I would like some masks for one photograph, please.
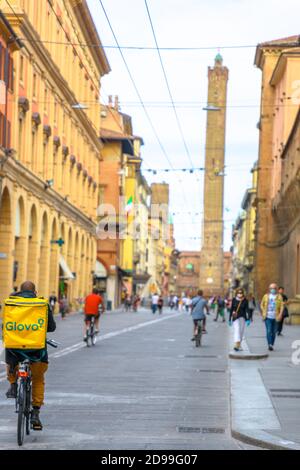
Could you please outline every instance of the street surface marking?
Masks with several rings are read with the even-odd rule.
[[[105,340],[111,338],[145,327],[173,318],[176,318],[183,315],[181,312],[177,314],[171,314],[162,318],[146,322],[144,322],[134,326],[125,328],[121,330],[105,334],[97,337],[97,343]],[[83,348],[86,348],[86,344],[82,341],[55,353],[49,354],[49,358],[57,358],[62,357]],[[0,383],[6,380],[6,372],[0,374]]]
[[[182,313],[178,313],[151,321],[145,322],[113,332],[97,337],[97,343],[105,340],[111,338],[130,332],[140,329],[144,327],[152,325],[172,318],[176,318],[183,315]],[[73,345],[55,353],[48,356],[54,358],[58,358],[66,355],[76,351],[83,348],[86,348],[86,344],[83,341]]]

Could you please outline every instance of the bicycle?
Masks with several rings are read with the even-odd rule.
[[[195,336],[195,345],[196,347],[200,347],[201,346],[202,336],[203,329],[202,322],[204,320],[197,320],[197,328]]]
[[[17,441],[19,446],[23,446],[22,445],[24,441],[25,430],[27,435],[29,435],[31,427],[30,425],[31,407],[32,383],[32,379],[29,359],[25,359],[25,360],[19,363],[18,368],[17,377],[16,410],[17,415],[18,413],[17,428]],[[46,340],[47,344],[55,348],[58,348],[58,343],[53,340]]]
[[[95,315],[91,315],[90,321],[90,325],[87,331],[86,336],[86,341],[87,347],[93,346],[96,344],[96,340],[95,321]],[[92,344],[89,344],[90,343]]]

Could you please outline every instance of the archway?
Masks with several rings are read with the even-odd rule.
[[[81,240],[80,259],[80,284],[79,282],[80,296],[84,298],[84,294],[86,287],[86,266],[85,262],[86,252],[86,246],[85,237],[86,236],[82,235]]]
[[[39,263],[39,275],[38,290],[39,294],[45,297],[49,296],[51,292],[49,292],[49,273],[50,251],[49,228],[48,217],[45,211],[42,218],[41,233],[40,260]]]
[[[27,271],[27,279],[37,284],[38,280],[39,265],[38,261],[39,251],[39,240],[38,227],[37,212],[36,207],[34,204],[31,208],[29,217],[28,240],[28,248]]]
[[[13,270],[13,258],[12,254],[13,246],[12,223],[11,204],[11,200],[9,192],[7,188],[5,188],[0,201],[0,298],[1,300],[8,296],[12,292]]]
[[[25,207],[23,197],[20,197],[17,202],[16,208],[15,223],[15,240],[15,248],[14,265],[13,278],[14,288],[19,289],[21,284],[26,280],[26,273],[27,263],[26,259],[27,253],[26,246],[27,242],[25,220]]]
[[[58,288],[59,266],[59,257],[58,244],[54,243],[58,238],[58,226],[55,217],[52,222],[50,240],[51,247],[50,250],[50,259],[49,288],[50,292],[54,292],[57,296],[58,292]]]
[[[76,233],[75,239],[74,260],[74,270],[76,278],[75,281],[74,286],[74,290],[73,294],[75,298],[79,298],[79,284],[80,272],[79,274],[80,269],[79,264],[80,258],[79,247],[80,249],[79,242],[79,235],[77,231]]]

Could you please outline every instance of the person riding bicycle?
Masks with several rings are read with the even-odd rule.
[[[99,306],[102,305],[103,313],[105,309],[104,306],[104,302],[101,296],[98,292],[98,288],[94,288],[91,294],[88,295],[85,300],[85,305],[84,309],[85,317],[84,322],[85,320],[84,335],[84,341],[87,341],[87,334],[90,327],[91,317],[94,316],[95,320],[95,333],[98,334],[99,332],[99,321],[100,315]]]
[[[33,360],[31,361],[30,366],[32,377],[32,401],[31,424],[34,431],[42,430],[43,427],[39,417],[40,409],[44,401],[44,391],[45,381],[44,376],[48,368],[48,361],[47,346],[43,349],[39,350],[26,350],[26,355],[22,350],[14,349],[5,349],[5,358],[7,366],[7,378],[10,384],[10,386],[6,394],[7,398],[16,398],[17,388],[17,370],[19,362],[21,362],[25,359]],[[25,281],[20,288],[20,292],[15,292],[11,295],[18,297],[29,298],[37,298],[37,293],[34,283],[30,281]],[[48,319],[47,332],[54,332],[56,328],[56,325],[50,305],[48,303]]]
[[[192,341],[194,341],[197,334],[199,320],[203,320],[203,330],[202,328],[203,333],[206,333],[206,316],[204,311],[208,312],[208,307],[206,299],[203,296],[203,291],[199,290],[197,294],[192,300],[191,309],[191,313],[193,321],[194,327],[194,335],[192,339]]]

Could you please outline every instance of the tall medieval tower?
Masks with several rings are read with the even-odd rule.
[[[209,82],[208,89],[207,121],[206,138],[205,169],[204,196],[204,211],[202,241],[200,279],[200,288],[207,294],[217,295],[222,294],[224,289],[223,282],[224,263],[223,258],[223,237],[224,225],[223,221],[224,195],[224,174],[225,152],[225,135],[226,113],[228,70],[223,64],[222,56],[218,54],[215,59],[215,66],[208,68],[208,78]]]

